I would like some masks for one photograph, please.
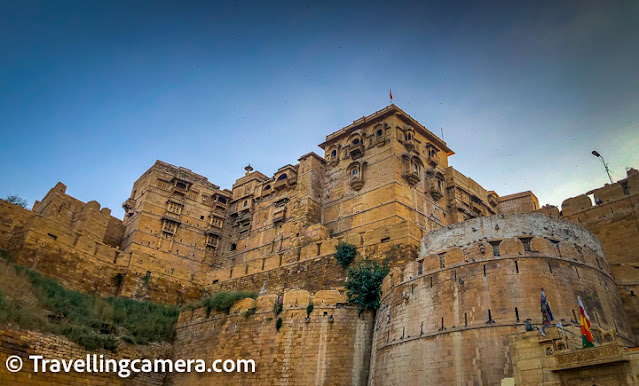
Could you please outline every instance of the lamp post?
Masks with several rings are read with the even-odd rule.
[[[592,153],[595,156],[601,159],[605,169],[610,180],[611,184],[613,184],[613,181],[610,175],[610,174],[607,163],[605,163],[605,161],[602,155],[595,150],[593,150]]]

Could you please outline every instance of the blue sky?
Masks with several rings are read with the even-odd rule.
[[[607,179],[600,160],[590,154],[595,148],[608,160],[615,179],[624,178],[626,166],[639,167],[639,1],[556,1],[479,3],[475,2],[270,2],[0,1],[0,171],[0,197],[18,193],[32,204],[60,180],[68,186],[68,193],[84,201],[97,200],[121,218],[121,203],[128,197],[133,182],[158,159],[191,169],[228,189],[247,163],[268,175],[310,151],[316,151],[326,135],[387,105],[390,88],[396,104],[437,134],[441,133],[455,153],[449,163],[484,186],[502,195],[531,189],[543,204],[554,204],[604,184]]]

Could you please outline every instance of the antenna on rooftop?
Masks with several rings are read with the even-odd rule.
[[[443,128],[440,127],[441,133],[441,139],[444,140]]]

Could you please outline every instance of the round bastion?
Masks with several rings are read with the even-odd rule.
[[[619,339],[629,341],[632,335],[608,265],[599,242],[594,235],[580,225],[538,213],[524,213],[476,218],[428,233],[422,240],[419,257],[402,268],[393,269],[383,282],[381,303],[375,322],[370,381],[375,385],[432,384],[499,384],[501,379],[513,376],[508,336],[525,331],[525,320],[541,328],[540,293],[544,288],[555,319],[553,323],[561,322],[568,332],[578,333],[579,296],[590,314],[593,328],[617,329]]]

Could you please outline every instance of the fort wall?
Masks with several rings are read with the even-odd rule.
[[[63,337],[38,332],[15,329],[8,326],[0,326],[0,362],[4,365],[8,357],[16,355],[22,359],[23,366],[21,371],[12,373],[3,369],[0,373],[0,383],[10,385],[108,385],[165,385],[166,373],[132,373],[128,378],[121,378],[115,373],[78,372],[74,371],[67,373],[63,371],[57,373],[49,372],[34,372],[34,364],[29,355],[40,355],[48,359],[73,360],[86,359],[88,355],[95,355],[98,359],[102,354],[104,359],[150,359],[170,357],[171,348],[169,344],[145,346],[121,345],[117,353],[104,350],[96,351],[88,351]]]
[[[632,168],[628,173],[628,177],[614,184],[610,184],[582,195],[565,200],[562,204],[560,213],[558,208],[551,206],[542,207],[539,212],[554,216],[582,225],[596,236],[601,243],[605,257],[612,270],[625,310],[631,323],[635,339],[639,339],[639,174]]]
[[[253,359],[256,364],[256,373],[238,373],[174,374],[171,380],[175,385],[233,385],[240,384],[263,385],[278,385],[284,382],[290,385],[324,384],[329,385],[363,385],[367,383],[373,316],[369,311],[360,315],[356,308],[347,305],[346,296],[337,290],[319,291],[311,295],[307,290],[285,292],[282,298],[283,310],[277,317],[272,311],[277,295],[260,296],[257,300],[246,299],[235,304],[229,315],[213,312],[207,316],[204,308],[182,312],[178,323],[174,354],[175,358],[193,358],[204,359],[209,363],[216,359]],[[281,317],[283,323],[280,330],[276,330],[276,320]],[[247,317],[243,314],[250,308],[255,308],[255,313]],[[313,311],[308,315],[307,308],[310,300],[313,304]]]
[[[395,268],[384,281],[381,305],[376,318],[373,343],[372,384],[386,385],[417,384],[425,382],[447,384],[468,382],[486,384],[494,384],[513,376],[508,340],[509,335],[524,331],[524,321],[529,318],[536,324],[541,322],[539,299],[541,287],[545,290],[557,322],[567,325],[576,325],[579,311],[577,296],[581,297],[595,326],[618,331],[619,337],[629,344],[635,343],[610,270],[604,259],[597,239],[581,226],[540,214],[518,214],[514,215],[498,215],[475,219],[430,233],[423,238],[419,259],[406,265],[404,269]]]
[[[93,201],[86,204],[65,194],[65,185],[58,183],[41,202],[35,202],[33,212],[0,200],[0,214],[3,220],[0,229],[0,248],[8,250],[16,259],[18,264],[35,269],[44,275],[55,279],[68,288],[85,292],[95,292],[105,295],[120,295],[135,298],[174,303],[201,297],[208,266],[188,260],[178,260],[169,255],[156,256],[133,250],[126,253],[118,247],[125,229],[122,222],[110,216],[110,210]]]

